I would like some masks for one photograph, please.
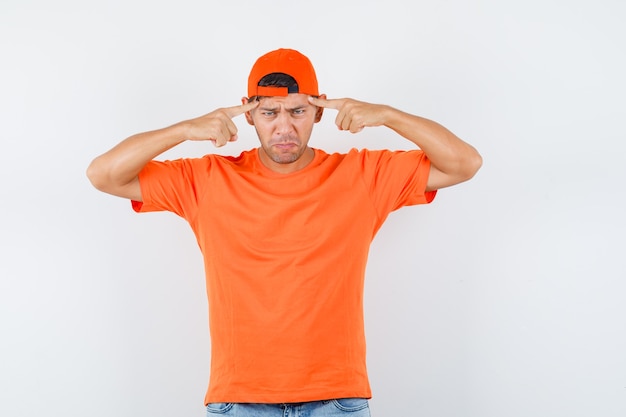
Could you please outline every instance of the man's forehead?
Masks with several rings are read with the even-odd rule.
[[[305,106],[311,104],[308,100],[309,95],[296,93],[291,93],[286,96],[282,96],[260,97],[260,107],[282,107],[282,106],[290,108],[299,107]]]

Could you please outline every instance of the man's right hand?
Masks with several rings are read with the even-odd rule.
[[[200,117],[182,122],[180,123],[185,126],[188,140],[197,141],[207,140],[213,142],[216,147],[224,146],[228,142],[237,140],[237,128],[232,119],[253,109],[258,105],[259,101],[252,101],[245,104],[236,106],[216,109],[212,112]]]

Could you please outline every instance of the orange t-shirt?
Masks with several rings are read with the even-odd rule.
[[[143,202],[132,202],[135,211],[171,211],[186,219],[192,228],[204,256],[211,342],[211,361],[210,380],[205,402],[288,403],[352,397],[371,398],[371,393],[366,368],[366,352],[363,313],[363,290],[365,269],[370,243],[390,212],[404,206],[431,202],[437,192],[425,192],[430,164],[423,151],[351,151],[346,154],[328,154],[316,148],[314,160],[302,170],[289,174],[274,173],[261,163],[256,148],[235,157],[210,155],[200,158],[150,162],[139,175]]]

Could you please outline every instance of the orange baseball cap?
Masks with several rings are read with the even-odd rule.
[[[270,52],[258,58],[253,66],[248,79],[248,97],[259,96],[286,96],[290,93],[300,93],[314,96],[318,96],[318,85],[315,71],[310,61],[306,56],[295,50],[282,48]],[[272,73],[283,73],[289,75],[295,79],[297,84],[297,88],[293,88],[273,86],[258,86],[259,81],[265,76]]]

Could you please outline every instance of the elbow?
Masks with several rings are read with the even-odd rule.
[[[455,175],[456,177],[456,183],[459,183],[467,181],[473,178],[482,166],[483,161],[481,156],[478,152],[474,151],[473,152],[466,154],[463,158],[458,161]]]
[[[86,170],[86,175],[93,187],[102,192],[120,197],[131,199],[138,201],[142,201],[140,188],[137,176],[133,177],[126,181],[120,180],[120,178],[126,178],[120,175],[120,170],[116,166],[112,166],[106,157],[96,157],[89,165]]]
[[[476,151],[474,151],[471,156],[469,156],[466,162],[466,166],[465,173],[466,171],[467,180],[473,178],[482,166],[483,162],[482,156]]]
[[[86,170],[86,175],[90,182],[94,187],[100,191],[105,191],[105,175],[102,169],[98,163],[98,158],[95,158],[89,165]]]

